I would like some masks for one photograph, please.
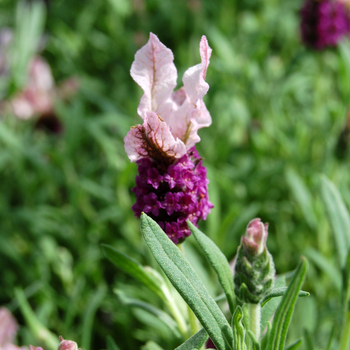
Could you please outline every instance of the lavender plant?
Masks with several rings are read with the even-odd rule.
[[[149,42],[137,53],[130,73],[144,91],[138,110],[139,115],[144,119],[144,124],[133,127],[125,138],[125,149],[131,161],[137,161],[139,174],[136,178],[135,192],[137,201],[133,208],[135,215],[141,217],[141,232],[154,257],[168,279],[189,307],[188,314],[184,315],[181,307],[172,302],[172,287],[167,287],[166,281],[153,270],[147,269],[112,247],[105,245],[104,252],[112,262],[140,281],[164,301],[183,337],[192,336],[176,349],[185,350],[200,349],[209,336],[217,350],[241,350],[250,349],[283,350],[290,321],[298,295],[309,295],[300,291],[307,265],[306,260],[302,260],[288,289],[282,288],[273,289],[275,274],[273,259],[266,246],[268,225],[257,219],[251,221],[237,251],[234,274],[221,250],[196,227],[199,219],[205,219],[212,205],[208,202],[206,172],[193,145],[200,140],[196,130],[211,123],[210,116],[202,100],[209,87],[204,81],[211,51],[204,36],[201,41],[200,48],[202,63],[188,70],[183,77],[184,87],[176,92],[172,92],[176,82],[176,72],[171,51],[163,46],[155,35],[151,34]],[[201,280],[176,245],[182,243],[192,232],[216,273],[223,288],[230,311],[226,316],[211,296]],[[272,325],[261,323],[261,309],[271,298],[283,296]],[[202,329],[198,330],[196,318],[201,323]],[[267,327],[267,331],[261,336],[260,330]],[[302,341],[298,341],[292,348],[299,346]]]

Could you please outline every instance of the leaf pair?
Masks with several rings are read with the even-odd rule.
[[[208,292],[200,279],[196,273],[180,251],[167,236],[157,223],[150,218],[145,214],[141,214],[141,230],[145,240],[156,260],[168,278],[192,310],[214,343],[218,350],[228,350],[232,349],[233,335],[231,328],[224,315]]]

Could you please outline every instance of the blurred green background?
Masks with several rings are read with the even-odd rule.
[[[9,307],[21,325],[18,343],[47,346],[24,317],[19,296],[21,289],[40,322],[54,333],[76,341],[85,350],[107,348],[106,337],[110,335],[122,350],[137,349],[148,340],[154,340],[168,350],[181,343],[166,325],[151,313],[123,302],[115,290],[163,308],[162,304],[139,283],[117,269],[103,256],[100,243],[110,244],[142,263],[157,268],[140,235],[139,223],[131,209],[135,199],[132,191],[137,166],[129,162],[124,150],[123,139],[131,126],[141,122],[136,111],[142,91],[128,74],[136,51],[147,42],[151,31],[174,53],[180,87],[183,71],[200,62],[198,46],[201,35],[206,35],[213,52],[206,80],[210,86],[205,102],[213,120],[212,126],[199,132],[201,140],[197,147],[208,170],[210,199],[215,207],[200,228],[223,250],[229,261],[233,259],[242,234],[251,218],[258,217],[270,223],[268,246],[274,257],[278,275],[293,270],[302,254],[309,258],[310,266],[304,289],[311,292],[311,298],[299,299],[289,338],[293,340],[302,335],[315,339],[315,349],[324,348],[334,325],[341,320],[341,272],[332,231],[320,194],[320,177],[323,173],[337,186],[346,205],[350,204],[348,137],[346,125],[350,96],[350,48],[345,39],[338,48],[320,52],[312,52],[303,47],[300,38],[298,12],[303,3],[293,0],[220,0],[87,0],[83,1],[51,0],[47,3],[43,34],[45,46],[40,54],[47,60],[57,83],[73,76],[79,80],[79,92],[68,102],[56,101],[55,114],[64,127],[60,135],[36,129],[36,117],[23,122],[7,112],[0,119],[0,305]],[[222,293],[213,274],[192,238],[185,243],[191,260],[213,295]],[[18,15],[17,1],[1,0],[0,26],[25,31],[25,15]],[[12,84],[3,97],[16,91]]]

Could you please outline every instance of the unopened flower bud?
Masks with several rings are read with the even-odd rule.
[[[266,246],[268,224],[263,224],[260,219],[253,219],[248,225],[246,235],[242,237],[241,244],[238,249],[236,262],[235,266],[234,277],[235,294],[240,301],[244,303],[251,303],[256,304],[260,303],[265,296],[270,292],[273,286],[275,270],[273,259]]]
[[[60,343],[58,347],[58,350],[78,350],[78,346],[76,342],[69,340],[63,340],[65,339],[61,336],[59,337]]]
[[[250,222],[247,228],[246,235],[242,237],[242,243],[246,253],[254,256],[262,253],[266,247],[266,242],[268,234],[268,225],[266,222],[265,226],[258,217]]]

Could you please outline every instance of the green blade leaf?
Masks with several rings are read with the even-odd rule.
[[[256,338],[255,337],[253,332],[249,330],[248,329],[248,334],[251,340],[252,344],[252,349],[255,350],[260,350],[260,345]]]
[[[170,281],[193,311],[216,346],[219,350],[230,349],[233,339],[232,331],[224,315],[210,295],[196,273],[180,251],[168,237],[156,222],[143,213],[141,216],[141,231],[146,242],[156,260]]]
[[[288,184],[304,216],[306,221],[312,230],[317,227],[317,221],[313,206],[313,199],[311,193],[309,189],[305,183],[303,177],[298,174],[297,171],[290,167],[286,171],[285,175],[286,175],[287,184]]]
[[[300,346],[302,343],[302,339],[298,339],[287,347],[286,346],[285,350],[295,350],[300,347]]]
[[[181,338],[181,335],[179,331],[177,323],[166,313],[160,309],[148,303],[138,299],[130,298],[123,293],[122,291],[117,290],[113,291],[117,294],[120,300],[123,304],[128,305],[131,307],[137,307],[145,310],[154,315],[159,319],[167,326],[169,327],[176,337]]]
[[[145,345],[141,347],[141,350],[163,350],[163,348],[153,341],[148,341]]]
[[[261,310],[261,334],[263,334],[265,329],[268,325],[271,327],[270,321],[276,310],[279,304],[280,300],[274,298],[267,302]],[[286,285],[286,279],[285,275],[281,275],[283,276],[277,276],[275,280],[275,286],[276,288],[281,287],[285,287]],[[266,343],[267,346],[267,333],[265,333],[264,340]]]
[[[242,322],[243,316],[243,312],[241,307],[237,306],[233,316],[232,319],[232,326],[234,338],[234,349],[237,350],[246,350],[247,348],[245,341],[246,331]]]
[[[343,267],[345,263],[350,244],[350,219],[349,212],[346,207],[338,190],[332,182],[326,177],[322,175],[321,180],[321,196],[326,209],[327,214],[332,227],[337,248],[340,266]]]
[[[198,243],[204,252],[207,258],[217,275],[220,283],[226,295],[229,306],[231,313],[235,312],[234,311],[234,292],[233,275],[227,259],[221,251],[211,239],[200,231],[200,230],[189,221],[187,221],[189,228],[196,239]]]
[[[43,325],[34,312],[25,296],[25,295],[22,289],[15,289],[14,291],[16,298],[18,301],[19,307],[24,317],[25,321],[33,335],[44,343],[49,349],[54,350],[58,348],[59,342],[57,337],[48,329]]]
[[[164,299],[164,295],[162,290],[157,282],[152,277],[143,266],[136,261],[125,254],[110,246],[102,243],[102,248],[103,252],[108,259],[116,266],[122,270],[142,283],[162,299]]]
[[[285,343],[287,333],[294,309],[298,294],[303,282],[306,273],[307,267],[307,260],[304,258],[302,258],[300,263],[286,292],[283,297],[274,317],[273,323],[270,335],[268,341],[267,350],[283,350]]]
[[[109,335],[107,337],[107,350],[120,350],[120,349],[116,343],[115,342],[113,338]]]
[[[175,349],[176,350],[192,350],[193,348],[200,349],[204,344],[208,338],[208,335],[204,328],[203,328],[195,334],[182,344]]]
[[[286,287],[278,287],[280,288],[275,288],[265,297],[264,298],[261,304],[261,306],[264,306],[267,302],[273,298],[283,296],[288,288]],[[305,291],[300,290],[298,294],[299,297],[305,297],[310,295],[310,293]]]

